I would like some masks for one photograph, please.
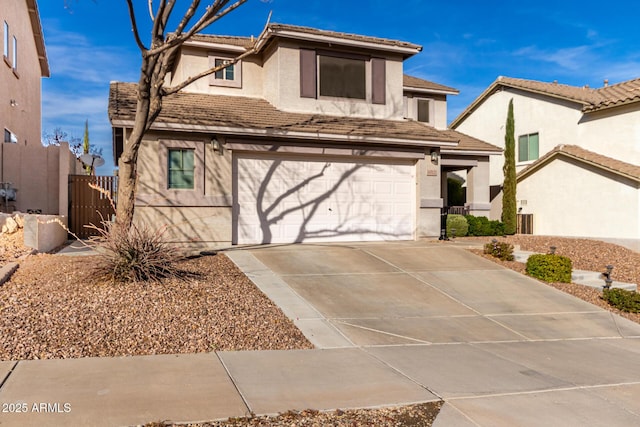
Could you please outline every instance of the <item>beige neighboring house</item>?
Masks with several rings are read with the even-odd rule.
[[[0,0],[0,36],[3,52],[0,64],[0,126],[5,137],[0,147],[0,195],[8,188],[11,197],[7,200],[0,198],[0,211],[16,211],[68,215],[67,176],[77,170],[77,161],[65,143],[60,146],[43,147],[41,143],[41,78],[51,76],[37,4],[36,0]]]
[[[407,42],[280,24],[270,24],[258,38],[200,35],[184,45],[174,59],[168,86],[255,48],[256,52],[234,65],[194,83],[176,95],[165,98],[162,112],[143,141],[139,155],[136,218],[154,226],[168,225],[172,241],[210,247],[234,244],[392,240],[407,240],[439,236],[443,200],[442,189],[446,187],[443,171],[466,170],[470,178],[468,196],[470,211],[481,214],[489,211],[489,158],[502,152],[498,147],[446,128],[446,98],[459,92],[452,88],[403,74],[403,61],[421,52],[421,46]],[[135,118],[136,85],[131,83],[111,83],[109,113],[114,135],[114,155],[116,163]]]
[[[602,88],[577,87],[559,84],[503,77],[499,78],[450,124],[452,128],[502,147],[504,147],[504,128],[509,100],[513,99],[516,137],[517,197],[519,212],[533,214],[534,234],[600,238],[616,240],[640,249],[640,78],[611,85],[606,82]],[[492,218],[500,218],[501,196],[498,192],[503,180],[502,168],[504,157],[491,158],[491,176],[492,196]]]

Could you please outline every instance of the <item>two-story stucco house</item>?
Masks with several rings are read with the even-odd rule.
[[[283,242],[393,240],[407,240],[440,235],[440,213],[445,202],[440,191],[447,186],[442,171],[462,169],[469,171],[468,205],[472,212],[489,212],[489,157],[501,153],[499,148],[446,128],[446,96],[458,93],[455,89],[403,74],[403,62],[422,50],[414,43],[279,24],[270,24],[258,38],[199,35],[184,45],[176,55],[167,84],[171,85],[254,48],[255,52],[234,65],[194,83],[176,95],[165,98],[162,112],[142,142],[138,163],[136,218],[155,225],[168,224],[173,241],[210,246]],[[114,155],[117,160],[135,117],[136,85],[128,83],[111,83],[109,113],[114,132]]]
[[[49,68],[36,0],[0,0],[0,34],[2,42],[2,60],[0,64],[0,127],[3,131],[5,143],[35,144],[40,145],[41,137],[41,77],[49,77]]]
[[[533,214],[534,234],[601,238],[627,240],[629,244],[640,246],[640,78],[611,85],[606,80],[603,87],[596,89],[512,78],[500,77],[451,123],[452,128],[504,148],[504,129],[509,101],[513,98],[516,138],[517,197],[520,212]],[[491,185],[495,189],[503,183],[502,167],[504,160],[502,156],[491,158]],[[492,202],[492,217],[500,218],[501,199],[499,194]]]

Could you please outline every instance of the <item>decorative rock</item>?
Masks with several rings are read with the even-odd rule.
[[[19,227],[18,223],[12,218],[7,218],[5,222],[5,224],[2,228],[2,233],[11,234],[16,233],[14,232],[18,231]]]

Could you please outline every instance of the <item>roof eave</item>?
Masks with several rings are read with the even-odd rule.
[[[633,176],[621,171],[607,167],[601,164],[572,154],[565,151],[552,151],[546,156],[538,160],[538,161],[526,168],[516,175],[516,181],[518,182],[534,173],[550,162],[550,161],[559,156],[564,156],[592,166],[597,168],[626,178],[636,182],[640,183],[640,177]]]
[[[26,0],[31,25],[41,70],[41,77],[50,77],[50,70],[47,56],[42,27],[36,0]]]
[[[353,47],[396,53],[401,54],[406,58],[414,55],[422,51],[422,46],[416,45],[411,45],[406,47],[394,45],[341,38],[341,37],[307,33],[293,30],[276,30],[268,28],[264,37],[267,39],[275,36],[299,40],[342,45]]]
[[[434,89],[420,88],[408,86],[403,86],[403,91],[407,90],[406,91],[422,93],[436,94],[449,95],[458,95],[460,92],[457,90],[448,90]]]
[[[284,131],[277,129],[262,129],[204,125],[165,123],[156,121],[151,127],[151,130],[164,131],[169,130],[189,132],[193,132],[214,133],[222,135],[249,136],[264,136],[290,138],[309,140],[319,140],[335,142],[349,142],[362,141],[381,144],[411,146],[440,147],[454,147],[458,145],[457,141],[441,139],[431,139],[417,140],[401,138],[392,138],[365,136],[361,136],[316,132]],[[134,124],[134,120],[111,119],[112,127],[126,127],[131,128]]]
[[[209,42],[198,40],[187,40],[183,46],[190,47],[204,48],[212,50],[220,50],[241,53],[245,53],[248,49],[242,46],[220,43]]]

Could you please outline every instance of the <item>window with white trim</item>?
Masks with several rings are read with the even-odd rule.
[[[15,36],[13,36],[12,51],[12,64],[13,70],[17,70],[18,60],[18,53],[17,55],[18,49],[17,44],[17,40]]]
[[[12,132],[9,130],[5,128],[4,131],[4,142],[7,143],[17,143],[18,141],[17,135],[16,135]]]
[[[238,87],[237,88],[241,87],[242,81],[242,61],[239,61],[234,64],[227,66],[227,67],[217,71],[210,76],[209,84],[213,86]],[[217,56],[210,56],[209,61],[210,67],[217,67],[229,63],[234,58]]]
[[[9,35],[9,27],[8,23],[4,20],[3,31],[3,54],[6,60],[9,60],[9,49],[10,43],[9,45],[10,40]]]
[[[518,161],[523,162],[532,161],[538,159],[539,155],[539,133],[533,133],[531,134],[523,135],[519,136],[518,143]]]

